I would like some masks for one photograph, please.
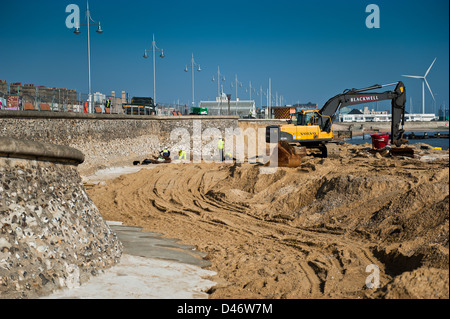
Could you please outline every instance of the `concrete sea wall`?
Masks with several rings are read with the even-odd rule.
[[[106,224],[95,205],[89,198],[83,186],[77,167],[84,160],[84,155],[77,150],[67,147],[0,137],[0,299],[34,298],[48,294],[57,289],[75,287],[89,280],[89,278],[116,264],[120,259],[122,252],[122,245],[116,236]]]
[[[97,170],[114,166],[129,165],[133,162],[155,157],[165,145],[173,150],[178,142],[176,134],[172,140],[170,135],[177,130],[186,130],[191,137],[190,148],[195,155],[196,150],[193,144],[198,141],[198,131],[205,132],[209,129],[217,129],[225,136],[225,129],[248,128],[258,129],[270,125],[280,125],[285,124],[286,120],[243,120],[233,116],[200,116],[162,117],[119,115],[82,114],[77,113],[0,111],[0,136],[16,138],[68,146],[80,150],[85,156],[85,161],[78,167],[78,171],[85,175],[93,173]],[[375,129],[390,131],[390,123],[376,123],[335,123],[335,131],[346,131],[350,129],[357,135],[365,130]],[[406,122],[406,130],[431,129],[448,129],[448,122],[428,122],[424,123]],[[205,133],[201,139],[202,147],[209,143],[208,137]]]
[[[78,167],[80,172],[86,173],[113,165],[120,165],[129,164],[136,160],[142,160],[157,155],[163,146],[173,147],[179,141],[170,139],[171,133],[177,130],[184,129],[189,135],[194,136],[196,129],[202,132],[210,128],[218,129],[224,134],[226,128],[238,128],[238,118],[232,116],[228,117],[200,116],[166,117],[111,115],[100,115],[69,113],[60,113],[0,111],[0,136],[50,143],[72,147],[81,151],[85,156],[85,162]],[[191,147],[195,140],[191,138]],[[208,143],[207,139],[203,143]]]

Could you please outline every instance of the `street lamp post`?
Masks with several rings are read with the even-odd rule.
[[[87,1],[86,20],[86,24],[82,24],[83,26],[87,26],[88,51],[88,61],[89,91],[89,112],[94,114],[93,109],[92,100],[91,79],[91,68],[90,47],[90,25],[94,25],[98,26],[97,32],[98,34],[102,34],[104,32],[102,31],[100,22],[96,22],[92,19],[89,8],[89,4]],[[75,29],[74,33],[78,36],[81,32],[79,27],[78,25]]]
[[[224,75],[220,73],[220,67],[218,66],[217,80],[218,90],[218,103],[219,115],[221,115],[221,108],[220,104],[222,103],[222,99],[221,101],[222,96],[220,86],[221,81],[224,82],[226,81],[226,79]],[[213,83],[215,80],[214,75],[212,81]]]
[[[197,71],[200,72],[201,72],[201,68],[199,64],[196,63],[194,59],[194,55],[192,53],[191,66],[186,65],[185,68],[185,72],[188,72],[188,68],[191,67],[192,69],[192,106],[195,107],[195,92],[194,75],[194,68],[197,67],[198,67]]]
[[[238,86],[243,87],[243,84],[239,81],[238,80],[237,73],[235,76],[236,93],[236,100],[235,115],[239,114],[237,113],[238,103]],[[231,83],[231,87],[233,88],[233,83]]]
[[[266,109],[263,108],[263,97],[265,96],[267,101],[267,94],[268,93],[264,92],[262,85],[260,87],[259,97],[260,96],[261,111],[265,110],[264,111],[264,112],[265,117],[268,111],[267,108],[268,103],[266,103]]]
[[[153,96],[154,104],[156,105],[156,59],[155,53],[156,51],[160,51],[161,53],[160,58],[164,58],[165,56],[163,51],[164,50],[159,48],[156,46],[155,37],[153,33],[152,49],[145,49],[144,56],[143,56],[146,60],[148,57],[148,52],[150,52],[151,50],[153,57]]]
[[[264,92],[262,86],[260,86],[260,95],[261,103],[260,101],[261,105],[261,109],[263,106],[263,95],[265,96],[266,93]]]
[[[221,96],[220,83],[222,79],[222,82],[225,82],[226,80],[225,76],[220,72],[220,67],[218,66],[217,80],[218,88],[218,96],[219,98]],[[212,83],[213,82],[215,82],[215,79],[213,75]]]
[[[252,86],[252,82],[250,80],[249,85],[248,91],[246,88],[246,92],[249,92],[250,98],[251,101],[252,99],[252,93],[253,91],[256,92],[255,88]]]

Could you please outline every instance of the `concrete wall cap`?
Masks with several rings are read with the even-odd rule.
[[[203,120],[201,119],[210,120],[218,120],[231,119],[236,120],[240,118],[237,116],[197,116],[193,115],[181,116],[143,116],[119,114],[91,114],[83,113],[61,112],[49,112],[27,111],[12,111],[0,110],[0,118],[30,119],[56,119],[89,120],[140,120],[144,121],[153,120]]]
[[[6,137],[0,137],[0,157],[24,158],[28,158],[58,162],[66,162],[79,165],[83,163],[85,159],[84,154],[78,150],[70,147],[32,141],[23,140]]]

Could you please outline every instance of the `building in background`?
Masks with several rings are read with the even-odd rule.
[[[76,89],[59,88],[42,86],[36,86],[33,84],[12,83],[8,84],[7,81],[0,80],[0,97],[4,99],[6,103],[2,102],[2,108],[9,110],[36,110],[74,112],[84,112],[83,108],[86,102],[89,102],[89,95],[85,93],[77,93]],[[96,107],[102,109],[102,113],[112,113],[119,114],[123,113],[122,105],[127,103],[127,95],[123,90],[120,97],[116,97],[113,90],[110,97],[97,91],[92,97]],[[106,103],[109,99],[111,101],[109,109],[105,109]]]
[[[106,95],[99,92],[95,92],[93,95],[94,101],[95,104],[100,105],[104,105],[106,101]]]
[[[26,84],[22,85],[22,83],[11,83],[9,86],[9,94],[14,95],[29,96],[27,97],[37,99],[42,102],[63,104],[77,101],[77,92],[75,89],[59,88],[53,88],[42,86],[36,86],[33,84]]]
[[[363,110],[355,109],[350,110],[346,107],[341,109],[339,113],[339,122],[391,122],[392,116],[389,111],[381,111],[369,110],[369,107],[365,106]],[[435,121],[439,118],[434,114],[413,114],[405,113],[405,120],[415,122],[424,122]]]
[[[3,96],[7,94],[8,92],[8,85],[6,81],[4,80],[0,80],[0,95],[4,95]]]
[[[0,95],[7,96],[7,109],[16,110],[22,109],[23,110],[57,110],[61,111],[68,110],[69,107],[78,104],[78,98],[77,91],[73,89],[59,88],[53,88],[42,86],[36,86],[33,84],[12,83],[8,84],[6,81],[0,80]]]
[[[445,107],[445,104],[443,108],[442,108],[438,111],[438,115],[439,121],[449,121],[449,109]]]
[[[294,106],[272,106],[270,109],[269,119],[290,119],[291,114],[295,114],[297,112],[297,108]]]
[[[255,101],[251,100],[246,101],[237,99],[238,100],[231,100],[231,96],[227,96],[224,92],[222,95],[216,98],[216,101],[200,101],[200,108],[207,108],[208,115],[225,115],[238,116],[242,118],[256,117],[256,108]]]
[[[111,108],[110,113],[113,114],[124,114],[123,105],[129,103],[129,99],[126,92],[125,91],[121,91],[121,95],[120,97],[116,97],[116,92],[112,90],[111,95],[112,96],[107,96],[106,99],[111,101]]]
[[[292,106],[296,107],[297,112],[300,112],[302,110],[315,110],[319,109],[318,104],[315,104],[311,102],[307,102],[309,103],[302,104],[298,103],[299,104],[295,104]]]
[[[0,110],[2,109],[6,109],[7,105],[7,99],[6,101],[7,95],[7,82],[3,80],[0,80]]]
[[[439,118],[434,114],[410,114],[406,113],[405,116],[406,121],[409,122],[424,122],[437,121]]]
[[[303,110],[316,110],[318,109],[318,105],[310,102],[309,103],[303,104],[297,103],[299,104],[280,106],[272,106],[270,109],[270,113],[269,118],[274,119],[290,119],[291,114],[294,114],[299,112]],[[264,109],[268,109],[267,107]]]
[[[0,110],[4,108],[6,108],[7,103],[6,99],[2,96],[0,94]]]

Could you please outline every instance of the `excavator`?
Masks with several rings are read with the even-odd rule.
[[[336,143],[333,143],[334,139],[333,124],[338,110],[343,107],[385,100],[392,100],[391,145],[400,146],[409,142],[404,137],[405,112],[406,90],[404,85],[401,81],[395,83],[383,85],[374,85],[370,87],[361,89],[349,89],[328,100],[324,106],[319,110],[304,110],[292,115],[287,125],[275,126],[270,126],[266,127],[266,143],[282,143],[282,145],[288,145],[310,149],[319,149],[324,157],[335,157],[339,156],[339,149]],[[396,85],[394,91],[376,92],[368,92],[375,90]]]

